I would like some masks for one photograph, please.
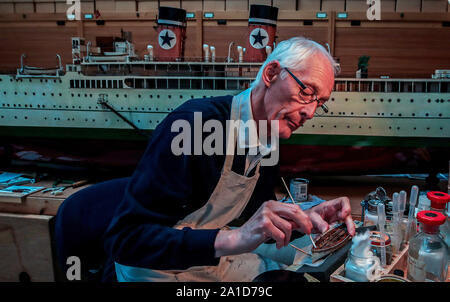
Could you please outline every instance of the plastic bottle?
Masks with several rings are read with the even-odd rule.
[[[437,281],[444,282],[447,277],[448,264],[449,254],[447,245],[439,234],[439,226],[445,222],[446,217],[441,213],[434,211],[422,211],[417,214],[417,219],[420,224],[420,232],[410,240],[408,254],[408,270],[407,275],[409,280],[418,282],[431,281]]]
[[[450,195],[446,193],[437,191],[431,191],[426,194],[431,203],[431,210],[442,213],[446,218],[445,223],[440,226],[440,233],[447,245],[450,246],[450,219],[445,209],[448,202],[450,202]]]

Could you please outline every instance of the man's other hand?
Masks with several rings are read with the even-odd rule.
[[[353,236],[355,235],[355,225],[352,218],[351,213],[350,201],[349,201],[348,197],[340,197],[335,199],[324,202],[312,208],[305,211],[305,212],[309,217],[313,225],[312,233],[322,233],[326,232],[329,228],[329,224],[336,222],[344,222],[350,235]]]

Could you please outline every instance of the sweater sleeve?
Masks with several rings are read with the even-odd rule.
[[[203,230],[195,230],[187,227],[181,230],[171,228],[175,223],[201,206],[198,200],[193,200],[193,181],[196,181],[196,171],[204,171],[205,167],[196,167],[200,164],[213,167],[217,166],[212,156],[202,156],[201,160],[194,158],[195,156],[187,154],[175,155],[171,148],[172,140],[181,133],[171,131],[172,124],[177,120],[187,120],[191,126],[191,132],[193,136],[193,112],[171,112],[160,124],[155,130],[144,154],[127,186],[123,199],[115,213],[104,238],[105,249],[115,262],[129,266],[156,269],[185,269],[192,266],[217,265],[220,259],[215,257],[214,242],[219,229]]]

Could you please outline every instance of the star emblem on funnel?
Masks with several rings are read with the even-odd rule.
[[[262,28],[255,28],[250,34],[250,43],[254,48],[259,49],[264,48],[268,43],[268,35],[267,31]]]
[[[159,43],[160,47],[167,50],[167,49],[171,49],[176,43],[176,36],[172,31],[168,29],[163,29],[159,34]]]

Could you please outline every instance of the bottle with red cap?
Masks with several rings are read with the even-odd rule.
[[[447,245],[450,246],[450,220],[448,210],[446,212],[446,206],[450,200],[450,195],[446,193],[437,191],[431,191],[427,193],[427,197],[431,203],[431,210],[442,213],[447,218],[444,224],[440,226],[440,233]]]
[[[447,277],[449,254],[448,246],[439,234],[439,228],[446,220],[446,216],[439,212],[433,211],[420,211],[417,215],[417,219],[420,224],[420,232],[413,237],[409,242],[407,275],[409,280],[418,282],[433,281],[444,282]]]

